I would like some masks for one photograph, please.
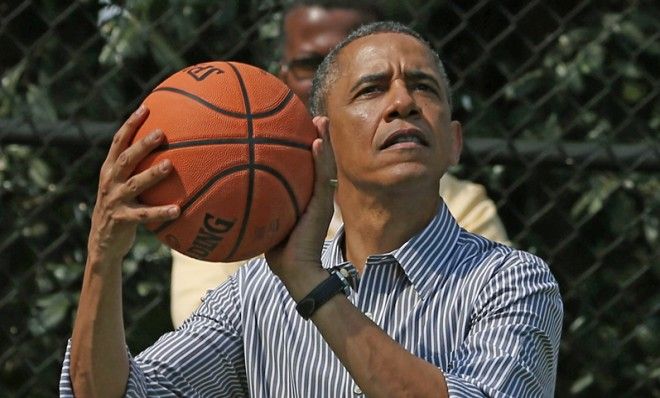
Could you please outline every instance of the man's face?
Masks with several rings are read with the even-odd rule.
[[[298,7],[288,13],[284,22],[285,40],[283,60],[279,76],[308,107],[313,77],[317,67],[332,48],[347,36],[355,27],[360,25],[363,19],[360,13],[354,10],[342,9],[326,9],[319,7]]]
[[[334,149],[341,186],[343,180],[361,189],[377,189],[389,186],[413,187],[417,189],[425,187],[437,189],[437,182],[447,169],[458,162],[462,146],[461,125],[451,119],[448,97],[440,72],[429,49],[423,44],[411,36],[397,33],[377,33],[355,40],[341,51],[337,59],[337,75],[327,94],[326,100],[330,134]]]

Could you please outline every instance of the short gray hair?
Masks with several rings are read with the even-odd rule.
[[[337,58],[342,49],[357,39],[378,33],[398,33],[408,35],[416,39],[426,46],[433,57],[440,72],[442,81],[449,105],[451,111],[452,103],[450,85],[443,63],[435,50],[431,47],[430,43],[414,30],[400,23],[391,21],[384,21],[382,22],[376,22],[361,26],[333,48],[318,68],[313,81],[310,103],[310,112],[315,116],[323,115],[327,114],[326,101],[329,88],[335,80],[337,76]]]

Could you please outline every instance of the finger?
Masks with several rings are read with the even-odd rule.
[[[133,199],[165,178],[173,169],[171,160],[165,159],[143,171],[130,177],[126,182],[122,184],[120,196],[124,199]]]
[[[113,175],[116,181],[124,181],[131,176],[135,170],[136,166],[149,154],[159,146],[164,136],[161,130],[158,129],[151,132],[145,137],[127,148],[119,155],[116,162],[113,166]]]
[[[313,123],[315,126],[317,130],[318,136],[321,138],[325,138],[329,133],[329,118],[325,116],[317,116],[313,118]]]
[[[331,187],[336,186],[336,165],[331,141],[329,133],[329,121],[327,117],[316,117],[314,122],[321,138],[317,144],[313,145],[313,150],[315,166],[315,180],[319,182],[324,182]]]
[[[135,205],[133,206],[126,206],[116,212],[114,217],[117,221],[121,221],[129,223],[149,223],[167,221],[177,218],[180,214],[180,207],[176,205],[148,206]]]
[[[144,105],[140,105],[140,107],[134,112],[129,117],[114,135],[111,146],[108,153],[107,160],[113,163],[124,150],[129,146],[132,139],[136,132],[145,120],[149,112],[148,108]]]
[[[334,154],[334,150],[332,146],[332,142],[330,138],[329,118],[321,116],[314,118],[314,122],[320,137],[323,141],[321,156],[323,168],[323,172],[332,177],[330,178],[335,178],[336,174],[336,166]]]
[[[325,224],[324,234],[331,219],[334,208],[333,204],[335,185],[331,181],[335,176],[332,165],[328,164],[331,160],[330,150],[326,140],[319,138],[312,143],[312,151],[314,156],[315,172],[315,177],[313,194],[307,209],[310,217],[314,218],[316,223]]]
[[[328,182],[336,177],[331,161],[330,150],[327,141],[319,138],[314,141],[312,145],[312,151],[314,159],[315,173],[315,186],[324,187],[332,186],[333,184]]]

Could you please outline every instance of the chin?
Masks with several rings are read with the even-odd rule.
[[[401,164],[389,168],[386,170],[386,175],[384,175],[382,180],[385,186],[397,187],[409,189],[419,189],[424,186],[436,186],[437,188],[441,176],[437,173],[430,170],[429,167],[418,164]]]

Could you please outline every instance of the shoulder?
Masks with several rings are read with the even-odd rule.
[[[549,265],[541,258],[531,253],[494,242],[480,236],[463,231],[457,243],[457,252],[463,254],[455,257],[461,259],[450,276],[451,280],[469,303],[474,318],[478,319],[495,314],[514,313],[521,314],[543,314],[547,321],[552,323],[552,327],[559,325],[563,315],[563,307],[559,284],[552,273]]]
[[[507,256],[511,255],[514,249],[510,247],[487,238],[479,234],[468,231],[463,228],[456,242],[455,252],[455,256],[465,264],[474,264],[480,268],[495,268],[502,264]]]
[[[468,266],[474,274],[473,280],[477,286],[475,291],[477,299],[477,307],[483,306],[492,308],[523,300],[542,301],[561,312],[561,300],[559,284],[553,274],[549,265],[542,259],[534,254],[490,241],[480,236],[466,232],[462,234],[460,241],[465,250],[472,254],[467,259]]]
[[[236,283],[242,290],[256,288],[265,284],[270,284],[279,280],[271,271],[264,257],[260,256],[261,257],[254,258],[250,260],[236,272],[234,283]]]
[[[232,274],[228,276],[226,280],[214,289],[210,290],[202,301],[221,301],[231,296],[233,300],[240,300],[245,294],[251,290],[263,288],[264,285],[272,284],[278,280],[270,270],[263,256],[249,259]]]
[[[538,281],[542,280],[557,287],[557,283],[548,264],[542,259],[534,254],[492,241],[482,236],[462,230],[456,245],[456,258],[461,259],[459,267],[465,272],[469,271],[479,275],[479,279],[486,283],[498,282],[502,283],[509,279],[511,283],[515,281],[519,282],[523,279],[534,280]]]

